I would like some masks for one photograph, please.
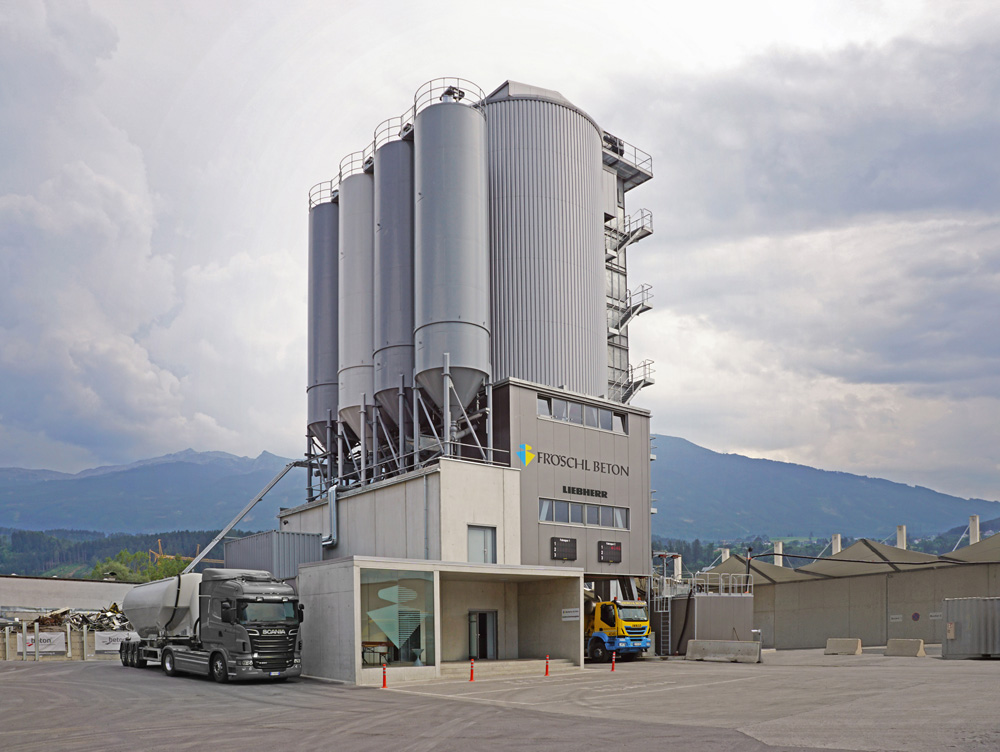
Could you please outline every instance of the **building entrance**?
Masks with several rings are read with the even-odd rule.
[[[493,660],[497,658],[497,611],[469,611],[469,658]]]

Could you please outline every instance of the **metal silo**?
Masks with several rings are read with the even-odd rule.
[[[339,207],[331,182],[317,185],[310,193],[309,231],[308,324],[307,415],[309,433],[328,451],[327,419],[338,420],[338,277]]]
[[[493,330],[504,334],[493,338],[491,357],[494,381],[513,377],[597,396],[607,392],[607,328],[602,190],[602,132],[592,119],[556,92],[509,82],[485,99],[490,187],[490,224],[492,301],[491,320]]]
[[[489,257],[485,120],[480,109],[464,102],[478,102],[480,95],[464,96],[470,86],[436,86],[433,81],[419,91],[416,99],[415,142],[415,287],[414,329],[416,376],[419,385],[438,406],[444,408],[443,365],[448,354],[450,377],[462,408],[467,406],[490,375],[489,284]]]
[[[373,179],[371,174],[361,171],[362,152],[346,157],[341,167],[339,230],[339,396],[339,418],[360,438],[362,434],[362,411],[374,398],[373,339]]]
[[[414,227],[413,222],[413,143],[408,140],[392,140],[380,144],[381,139],[398,135],[401,125],[400,118],[395,118],[381,125],[376,132],[376,147],[374,158],[374,393],[383,415],[396,425],[400,425],[400,390],[402,386],[404,406],[409,402],[414,369],[413,310],[414,299],[413,272]]]

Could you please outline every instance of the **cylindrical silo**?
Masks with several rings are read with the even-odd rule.
[[[340,209],[339,216],[339,417],[360,439],[362,427],[361,415],[363,398],[370,404],[374,396],[373,339],[373,177],[364,172],[351,175],[341,180],[339,198]]]
[[[607,327],[602,192],[602,132],[589,117],[555,92],[509,84],[485,100],[490,188],[491,288],[492,295],[491,326],[504,336],[493,338],[491,357],[494,381],[514,377],[592,395],[607,393]]]
[[[309,432],[325,447],[327,436],[326,425],[328,417],[338,420],[338,384],[339,380],[338,357],[338,279],[339,205],[336,201],[326,200],[311,207],[309,213],[308,338],[307,419]]]
[[[374,154],[374,281],[375,296],[374,317],[374,393],[384,416],[398,426],[400,422],[398,394],[402,385],[406,405],[409,401],[414,366],[413,311],[414,300],[413,273],[414,233],[413,212],[413,145],[411,141],[395,140],[380,146]]]
[[[439,407],[443,405],[443,365],[446,352],[449,356],[451,378],[461,405],[466,408],[490,374],[488,205],[484,115],[478,108],[452,101],[440,101],[420,111],[415,120],[415,286],[414,329],[416,377],[420,386]]]

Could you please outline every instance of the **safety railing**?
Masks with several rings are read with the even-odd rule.
[[[652,173],[652,156],[646,152],[605,131],[603,135],[603,146],[604,150],[613,154],[620,159],[645,172]]]
[[[692,579],[692,585],[696,592],[703,593],[729,595],[753,595],[753,575],[742,573],[713,573],[709,572],[695,575]]]
[[[444,101],[461,102],[477,108],[481,107],[486,93],[476,84],[465,79],[455,77],[433,78],[419,87],[414,96],[414,117],[429,106],[438,102]]]
[[[330,180],[319,183],[313,186],[309,192],[309,208],[311,209],[320,204],[330,202],[336,200],[339,194],[340,177],[339,175]]]
[[[387,143],[404,138],[412,128],[414,116],[414,108],[410,106],[402,115],[386,119],[376,127],[374,134],[373,148],[377,151],[379,148]]]

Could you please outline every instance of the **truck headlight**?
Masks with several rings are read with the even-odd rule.
[[[295,658],[294,661],[295,664],[299,664],[301,663],[301,659],[299,658]]]

